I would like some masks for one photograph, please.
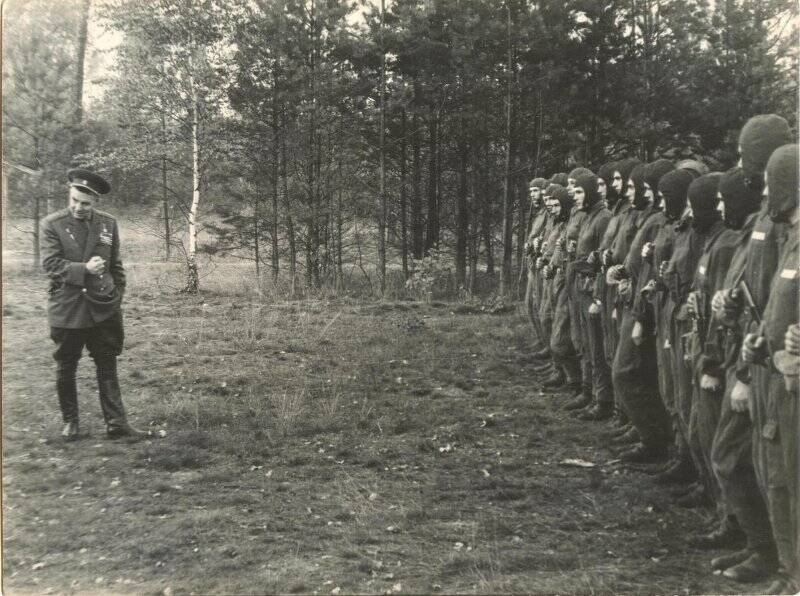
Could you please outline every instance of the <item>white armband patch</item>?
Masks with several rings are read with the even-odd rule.
[[[797,272],[798,273],[796,269],[783,269],[781,273],[781,278],[786,279],[793,279],[797,276]]]
[[[755,240],[764,241],[766,237],[766,236],[765,232],[761,231],[753,231],[751,235],[751,238]]]

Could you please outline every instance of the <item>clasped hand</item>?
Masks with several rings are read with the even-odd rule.
[[[93,256],[85,265],[86,269],[90,274],[98,276],[105,272],[105,260],[98,256]]]

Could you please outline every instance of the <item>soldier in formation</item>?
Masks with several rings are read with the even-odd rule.
[[[537,371],[548,375],[542,387],[573,393],[563,408],[586,422],[606,421],[613,450],[623,463],[661,465],[653,479],[659,485],[670,488],[678,506],[713,506],[717,516],[712,528],[689,539],[694,548],[724,550],[709,563],[726,577],[743,583],[773,579],[768,593],[785,594],[800,591],[800,528],[797,503],[800,486],[798,382],[800,375],[799,277],[800,273],[800,213],[798,209],[798,151],[785,118],[761,114],[746,123],[739,136],[740,164],[726,172],[712,172],[698,160],[640,162],[630,157],[602,165],[596,174],[584,167],[531,182],[532,223],[527,241],[529,276],[526,304],[534,331]]]

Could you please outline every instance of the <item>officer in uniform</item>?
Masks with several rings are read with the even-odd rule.
[[[124,336],[121,306],[126,281],[121,258],[118,226],[113,216],[93,208],[97,197],[110,191],[109,183],[98,175],[82,168],[68,171],[69,187],[69,206],[48,216],[42,221],[40,237],[42,266],[50,279],[48,306],[48,319],[50,335],[56,346],[54,357],[57,364],[56,387],[64,425],[62,434],[67,441],[79,438],[79,422],[76,377],[77,366],[85,345],[95,363],[101,406],[109,438],[129,437],[138,438],[149,434],[128,425],[118,383],[116,360],[122,349]]]

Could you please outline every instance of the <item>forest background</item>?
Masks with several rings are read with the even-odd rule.
[[[66,205],[65,171],[79,164],[107,174],[115,191],[99,206],[124,217],[126,227],[151,236],[179,289],[196,292],[219,259],[246,264],[256,290],[278,298],[320,294],[468,296],[519,293],[525,269],[523,246],[530,214],[528,180],[583,165],[593,168],[623,156],[703,159],[713,169],[724,170],[737,163],[737,132],[750,115],[777,111],[795,126],[798,83],[798,5],[793,0],[410,0],[351,2],[344,0],[12,0],[3,4],[3,213],[15,243],[4,247],[38,263],[38,223],[43,216]]]

